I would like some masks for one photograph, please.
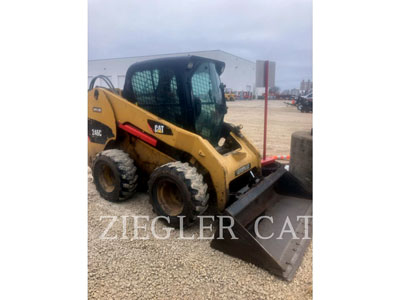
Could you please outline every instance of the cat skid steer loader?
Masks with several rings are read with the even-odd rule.
[[[282,167],[274,171],[264,172],[260,154],[254,146],[241,132],[241,127],[223,122],[227,110],[220,76],[225,66],[223,62],[195,56],[187,56],[146,61],[133,64],[127,71],[123,90],[117,89],[106,76],[99,75],[91,81],[88,93],[88,112],[89,164],[92,169],[95,185],[101,196],[109,201],[118,202],[131,197],[135,191],[141,176],[148,179],[148,190],[154,211],[159,215],[169,217],[171,226],[190,226],[211,204],[220,216],[227,216],[231,218],[220,218],[219,228],[223,234],[212,241],[212,247],[266,269],[288,280],[292,279],[310,240],[303,237],[311,225],[305,223],[302,217],[311,215],[311,196],[294,176]],[[285,223],[288,216],[297,237],[287,232],[280,234]],[[94,86],[99,77],[105,82],[107,87]],[[231,238],[232,231],[237,239]]]

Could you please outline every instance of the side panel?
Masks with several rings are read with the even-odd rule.
[[[90,166],[96,154],[104,149],[108,142],[116,139],[116,122],[113,109],[103,89],[94,89],[88,92],[88,156],[89,154],[88,161]]]

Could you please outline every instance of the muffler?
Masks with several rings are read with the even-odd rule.
[[[211,243],[211,247],[232,256],[243,260],[265,269],[289,281],[292,280],[301,262],[305,252],[311,240],[312,230],[312,194],[306,190],[300,181],[281,166],[277,171],[264,178],[236,201],[224,210],[223,214],[232,218],[219,218],[219,222],[215,237]]]

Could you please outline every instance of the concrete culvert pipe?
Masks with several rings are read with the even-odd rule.
[[[297,178],[301,181],[308,192],[312,193],[312,150],[313,146],[312,139],[312,131],[299,131],[293,133],[291,139],[290,164],[290,172]]]

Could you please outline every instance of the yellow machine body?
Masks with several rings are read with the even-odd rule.
[[[216,198],[218,210],[222,211],[226,206],[229,196],[229,184],[236,178],[248,171],[254,169],[259,172],[261,168],[261,158],[259,153],[252,143],[243,136],[239,136],[232,132],[230,133],[240,147],[228,153],[221,154],[211,145],[209,141],[194,133],[179,127],[155,115],[105,88],[98,87],[89,91],[88,96],[88,102],[89,122],[98,122],[110,128],[111,132],[101,143],[96,142],[89,138],[88,152],[89,156],[89,166],[93,161],[96,154],[106,149],[109,145],[118,141],[118,147],[128,153],[135,160],[135,164],[140,168],[150,174],[156,168],[166,163],[174,161],[172,157],[143,140],[120,129],[120,125],[129,124],[146,135],[172,148],[186,153],[190,164],[201,166],[205,175],[209,175]],[[149,120],[161,123],[171,129],[172,135],[158,134],[149,124]],[[92,129],[89,125],[89,136],[93,136],[97,132],[90,132]]]

